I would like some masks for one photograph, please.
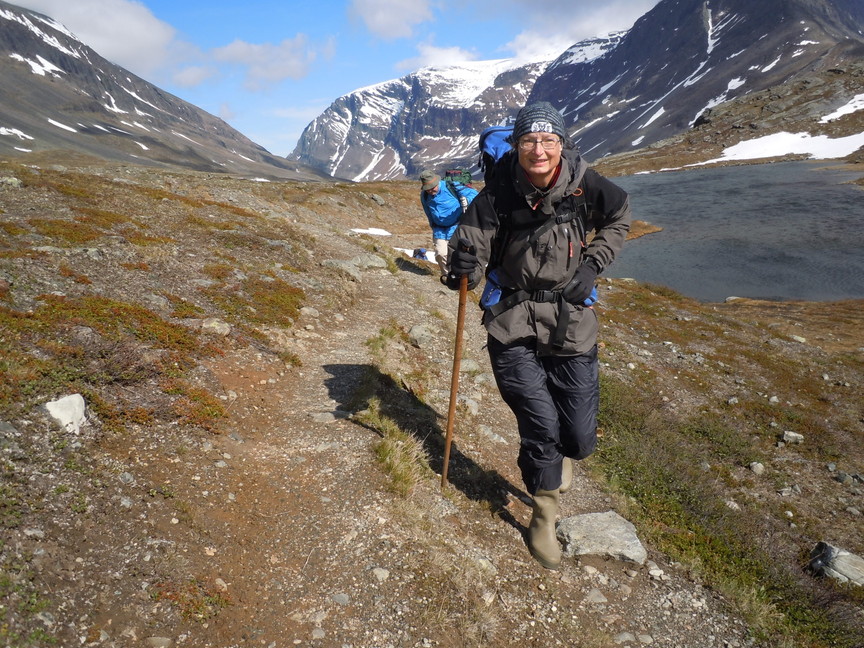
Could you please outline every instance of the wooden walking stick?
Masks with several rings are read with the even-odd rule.
[[[451,383],[450,399],[446,432],[441,484],[442,490],[447,481],[449,458],[452,441],[458,390],[459,374],[462,351],[462,343],[467,295],[468,275],[462,275],[460,281],[454,356]]]

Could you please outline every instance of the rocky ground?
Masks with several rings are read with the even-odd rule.
[[[38,160],[31,167],[2,163],[0,198],[0,360],[0,462],[0,636],[7,646],[327,646],[361,648],[455,646],[660,646],[698,648],[795,644],[754,632],[753,615],[733,593],[650,543],[657,527],[633,516],[634,506],[593,458],[577,466],[575,489],[562,498],[562,517],[614,510],[635,521],[649,560],[638,565],[595,555],[567,558],[560,572],[545,571],[530,558],[522,536],[531,513],[515,465],[518,435],[491,379],[475,299],[469,300],[448,484],[441,487],[442,443],[449,408],[457,296],[441,286],[431,264],[397,252],[430,244],[413,182],[370,185],[265,183],[214,175]],[[863,555],[864,457],[861,387],[864,346],[861,301],[825,305],[745,302],[700,304],[656,287],[616,280],[601,282],[601,358],[605,377],[653,396],[658,416],[684,417],[696,411],[719,412],[746,430],[747,452],[766,468],[758,475],[740,458],[709,457],[704,468],[729,506],[756,506],[771,536],[805,570],[799,554],[823,539]],[[74,391],[89,402],[88,421],[78,432],[60,429],[43,411],[43,403]],[[382,450],[389,423],[406,436],[394,446],[414,453],[414,475],[401,487]],[[800,446],[778,442],[797,419],[805,440]],[[600,440],[599,457],[622,441],[612,428]]]

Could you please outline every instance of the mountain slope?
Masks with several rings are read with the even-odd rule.
[[[859,648],[864,625],[860,593],[811,574],[802,558],[821,540],[864,556],[861,515],[864,487],[864,422],[860,419],[864,326],[863,302],[701,304],[659,287],[618,279],[601,281],[602,436],[596,454],[577,466],[575,487],[561,499],[561,518],[613,510],[633,523],[651,561],[637,565],[600,554],[569,555],[558,573],[542,569],[531,557],[522,538],[532,512],[516,466],[517,424],[495,388],[475,297],[468,302],[454,439],[446,489],[440,480],[451,380],[457,294],[442,287],[431,264],[398,254],[428,241],[428,227],[416,204],[416,183],[257,183],[230,175],[158,169],[123,163],[84,168],[56,155],[43,166],[0,163],[0,637],[3,646],[247,648],[253,646],[434,647],[618,646]],[[51,422],[44,404],[77,392],[87,401],[86,423],[76,431]],[[804,434],[802,443],[780,443],[788,430]],[[392,233],[388,238],[359,234],[372,226]]]
[[[766,0],[755,4],[747,0],[664,0],[639,20],[614,50],[593,61],[575,64],[560,57],[535,84],[529,99],[550,101],[563,112],[582,151],[593,158],[642,147],[690,128],[704,111],[726,101],[864,57],[864,37],[860,31],[864,21],[864,5],[852,0]],[[575,92],[562,93],[561,88],[577,88]]]
[[[103,159],[185,167],[200,170],[317,180],[319,174],[271,154],[214,116],[166,92],[104,59],[52,18],[0,1],[0,151],[23,153],[56,149],[68,149]]]
[[[457,163],[470,165],[476,157],[476,135],[484,124],[502,121],[522,104],[548,62],[516,66],[511,59],[442,67],[425,68],[401,78],[354,91],[338,99],[306,128],[290,158],[300,160],[332,176],[356,180],[382,180],[417,175],[424,166]]]
[[[472,166],[476,161],[476,138],[484,126],[511,119],[525,101],[548,100],[561,110],[580,149],[590,159],[636,150],[689,131],[707,111],[735,98],[758,96],[761,91],[815,79],[817,83],[830,83],[832,71],[864,59],[864,2],[851,0],[663,0],[625,32],[574,45],[536,75],[500,76],[471,103],[451,100],[447,89],[464,83],[470,69],[443,68],[425,71],[341,97],[307,128],[292,156],[330,175],[358,180],[412,177],[423,167]],[[846,103],[864,88],[853,79],[833,101],[836,108]],[[762,103],[767,115],[783,122],[784,107],[768,98]],[[482,82],[484,64],[476,63],[472,86]],[[787,127],[805,123],[799,111],[786,120]]]

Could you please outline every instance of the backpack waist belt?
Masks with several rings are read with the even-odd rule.
[[[531,292],[519,289],[514,291],[486,310],[492,317],[496,317],[505,311],[523,302],[528,301],[543,303],[559,303],[559,312],[552,346],[559,349],[563,347],[570,316],[569,305],[563,297],[563,292],[559,290],[539,290]]]

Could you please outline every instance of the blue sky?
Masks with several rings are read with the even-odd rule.
[[[217,116],[272,153],[284,156],[292,151],[304,127],[337,98],[359,88],[393,79],[424,66],[505,58],[539,59],[558,54],[578,40],[628,28],[659,0],[562,0],[544,5],[533,0],[291,0],[99,0],[10,0],[12,4],[42,12],[61,22],[100,55],[177,96]]]

